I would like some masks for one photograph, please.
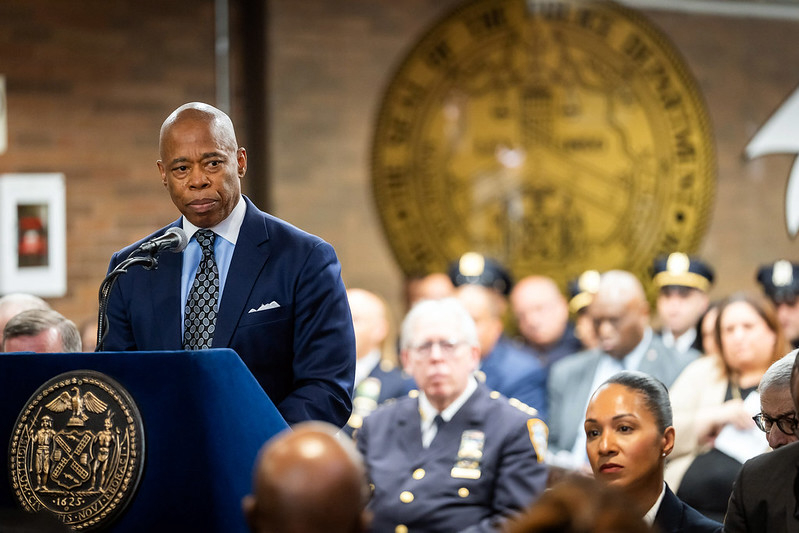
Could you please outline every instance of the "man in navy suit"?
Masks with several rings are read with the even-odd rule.
[[[214,328],[204,328],[213,335],[211,348],[233,348],[252,372],[288,423],[317,419],[342,427],[350,415],[355,362],[354,336],[350,312],[336,254],[329,244],[257,209],[241,192],[241,180],[248,169],[245,148],[238,147],[232,122],[225,113],[209,105],[195,102],[183,105],[173,112],[161,127],[159,146],[161,159],[157,162],[163,184],[183,217],[112,256],[110,268],[114,268],[142,243],[163,234],[170,227],[182,227],[191,240],[182,254],[161,253],[157,270],[132,268],[117,280],[108,303],[108,329],[104,344],[105,350],[182,350],[186,304],[203,252],[194,236],[202,228],[213,230],[213,254],[218,270],[218,293]]]

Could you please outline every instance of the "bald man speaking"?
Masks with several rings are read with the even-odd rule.
[[[247,171],[247,152],[237,144],[233,123],[225,113],[207,104],[196,102],[178,107],[163,123],[160,134],[158,167],[163,185],[182,217],[112,256],[109,271],[114,269],[143,243],[155,239],[175,227],[182,227],[190,241],[181,253],[161,253],[157,269],[130,268],[117,282],[109,298],[106,351],[202,350],[209,348],[231,348],[236,351],[290,425],[306,420],[324,420],[342,428],[350,415],[355,363],[355,339],[338,257],[328,243],[256,208],[241,192],[241,182]]]

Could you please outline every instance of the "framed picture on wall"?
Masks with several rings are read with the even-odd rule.
[[[60,173],[16,173],[12,174],[0,174],[0,295],[15,292],[27,292],[43,297],[59,297],[65,295],[67,286],[66,271],[66,219],[65,176]]]

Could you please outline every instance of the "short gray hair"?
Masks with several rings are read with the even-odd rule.
[[[59,334],[62,342],[63,352],[82,352],[82,343],[80,333],[76,325],[57,311],[50,309],[32,309],[20,313],[11,318],[3,330],[3,348],[8,339],[25,336],[34,336],[54,327]]]
[[[415,304],[407,314],[403,321],[401,328],[400,345],[402,349],[410,348],[413,338],[415,324],[431,316],[444,316],[452,318],[457,324],[460,332],[463,336],[463,341],[474,347],[479,347],[478,335],[474,321],[469,313],[459,300],[451,297],[433,300],[423,300]]]
[[[782,388],[789,389],[792,369],[798,350],[793,350],[772,364],[763,375],[758,386],[758,391],[761,395],[765,390],[773,388]]]

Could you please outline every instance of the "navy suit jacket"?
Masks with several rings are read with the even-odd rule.
[[[218,311],[212,347],[234,349],[267,393],[287,422],[292,424],[305,420],[323,420],[342,427],[350,416],[355,364],[355,347],[351,316],[338,260],[332,247],[322,240],[259,210],[245,196],[246,212],[235,247]],[[182,254],[160,253],[158,269],[149,271],[135,266],[120,276],[111,293],[108,306],[108,332],[103,349],[110,351],[182,350],[181,317],[181,282]],[[109,271],[127,257],[140,243],[162,234],[170,227],[181,226],[179,220],[114,254],[111,260]],[[261,306],[275,301],[280,307],[260,310]]]
[[[547,392],[546,388],[548,371],[537,358],[534,352],[502,335],[489,355],[481,361],[480,369],[485,375],[485,383],[488,388],[495,390],[509,398],[515,398],[538,411],[538,417],[547,422],[548,417],[547,398]]]
[[[423,448],[418,399],[407,397],[383,405],[367,418],[357,436],[357,445],[364,458],[370,480],[374,487],[368,509],[373,513],[372,531],[378,533],[393,531],[401,523],[410,531],[435,533],[461,531],[497,531],[506,517],[527,507],[545,490],[548,468],[538,459],[531,439],[527,414],[509,404],[508,399],[498,394],[493,395],[481,384],[448,423],[444,424],[428,448]],[[474,476],[463,475],[452,469],[459,461],[459,453],[463,455],[476,440],[482,444],[482,451],[465,469]]]
[[[682,501],[666,485],[666,492],[656,515],[654,523],[660,533],[722,533],[722,525],[706,517]]]
[[[748,460],[739,473],[730,496],[724,524],[724,533],[762,532],[792,532],[799,531],[799,443],[792,443]]]

